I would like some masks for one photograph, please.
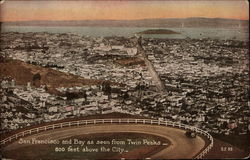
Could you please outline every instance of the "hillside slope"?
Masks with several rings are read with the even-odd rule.
[[[7,60],[0,62],[0,78],[8,77],[8,76],[14,79],[18,85],[27,85],[28,82],[32,82],[30,83],[34,85],[33,78],[35,74],[40,74],[41,78],[40,79],[39,85],[46,85],[48,89],[48,92],[54,94],[58,93],[56,89],[56,88],[61,87],[83,86],[84,85],[98,85],[102,84],[103,80],[89,79],[71,74],[58,71],[49,68],[45,68],[43,67],[30,64],[17,60]],[[110,84],[116,85],[116,83],[112,83]]]

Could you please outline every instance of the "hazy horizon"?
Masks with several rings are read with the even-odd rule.
[[[194,17],[215,18],[219,18],[243,20],[249,20],[249,9],[248,2],[244,0],[221,0],[217,1],[207,0],[186,0],[182,1],[162,0],[159,1],[155,0],[151,1],[147,0],[123,0],[119,1],[115,0],[111,1],[98,0],[86,1],[73,1],[75,0],[67,1],[63,0],[51,1],[40,0],[34,1],[12,0],[10,1],[6,1],[0,5],[1,12],[0,17],[0,22],[27,21],[54,21],[87,20],[133,20],[150,19],[185,18]]]

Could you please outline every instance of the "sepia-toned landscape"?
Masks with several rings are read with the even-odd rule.
[[[0,50],[0,69],[1,149],[1,158],[20,159],[173,159],[192,159],[211,158],[215,159],[238,158],[247,158],[249,154],[249,134],[250,130],[249,109],[250,105],[249,96],[249,28],[248,7],[243,0],[238,1],[216,2],[206,0],[202,2],[196,1],[106,1],[114,6],[105,7],[104,1],[12,1],[2,3]],[[24,10],[20,15],[9,13],[9,9],[17,8],[18,3]],[[39,15],[35,15],[31,6],[36,6]],[[182,9],[186,12],[177,12],[171,9]],[[201,10],[205,8],[216,13],[212,13]],[[62,14],[68,10],[71,16]],[[51,9],[52,5],[56,11],[62,10],[57,13]],[[224,5],[224,12],[218,7]],[[97,11],[98,7],[103,7],[102,11]],[[175,13],[175,17],[171,16],[170,12]],[[234,17],[236,10],[239,17]],[[39,6],[46,3],[47,7]],[[122,12],[114,9],[118,7]],[[74,12],[69,11],[70,6]],[[53,13],[51,17],[46,14]],[[29,15],[27,11],[33,13]]]

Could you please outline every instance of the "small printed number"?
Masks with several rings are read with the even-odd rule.
[[[221,151],[225,152],[226,151],[233,151],[233,148],[231,147],[221,147]]]
[[[55,147],[55,152],[64,152],[65,150],[65,148],[63,147]]]

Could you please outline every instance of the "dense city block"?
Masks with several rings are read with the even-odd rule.
[[[92,37],[72,34],[32,33],[25,33],[10,32],[1,34],[0,61],[0,72],[1,86],[0,90],[1,118],[1,133],[7,132],[28,126],[48,122],[89,115],[119,112],[140,115],[147,117],[174,121],[198,127],[209,132],[228,135],[232,134],[237,135],[247,134],[250,130],[249,93],[249,54],[247,42],[231,40],[195,39],[164,39],[142,38],[141,45],[148,59],[153,65],[165,87],[163,92],[158,92],[154,81],[141,55],[141,51],[138,47],[138,37]],[[36,66],[47,68],[52,75],[54,69],[59,76],[74,76],[76,81],[72,80],[71,86],[62,84],[66,83],[64,78],[56,84],[50,83],[50,76],[43,77],[43,71],[31,69]],[[25,62],[29,79],[26,75],[21,76],[11,71],[15,70],[8,63],[17,63],[20,61]],[[80,77],[97,83],[75,83]]]

